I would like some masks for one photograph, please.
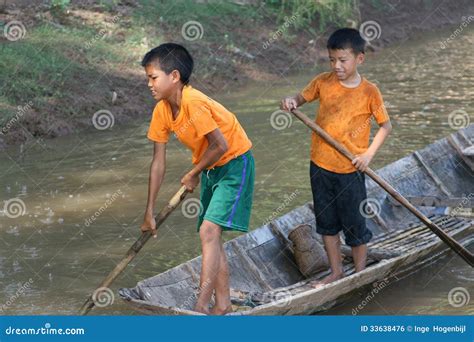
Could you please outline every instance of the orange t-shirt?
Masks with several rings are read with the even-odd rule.
[[[147,136],[151,141],[162,143],[167,143],[170,132],[174,132],[176,138],[192,151],[192,163],[197,164],[201,159],[208,146],[208,142],[205,135],[219,128],[227,142],[229,148],[224,155],[214,164],[207,168],[210,169],[216,166],[221,166],[246,152],[251,148],[252,144],[236,117],[236,116],[219,103],[206,96],[206,95],[190,86],[185,86],[183,89],[181,103],[179,113],[175,121],[173,118],[171,108],[168,102],[164,100],[159,101],[155,107]]]
[[[354,88],[348,88],[341,84],[334,72],[326,72],[315,77],[304,89],[300,95],[308,102],[319,99],[320,103],[316,121],[318,125],[355,155],[365,152],[369,145],[371,119],[372,115],[379,125],[389,120],[388,114],[384,105],[381,93],[375,85],[363,78],[358,86]],[[320,167],[333,172],[343,174],[353,172],[357,170],[348,159],[334,149],[313,131],[311,150],[311,160]]]

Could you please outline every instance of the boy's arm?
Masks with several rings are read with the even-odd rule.
[[[301,94],[296,94],[296,95],[284,98],[281,102],[279,107],[283,110],[290,111],[306,103],[307,102],[303,97]]]
[[[228,145],[220,129],[216,127],[216,129],[209,133],[205,135],[208,141],[208,146],[201,159],[193,168],[193,169],[186,174],[182,179],[181,182],[188,190],[192,192],[196,188],[199,183],[199,176],[200,172],[204,170],[218,161],[225,153],[228,149]]]
[[[150,167],[148,191],[148,196],[144,220],[140,230],[145,231],[151,230],[153,237],[157,238],[156,237],[157,232],[156,229],[156,224],[154,216],[154,211],[155,201],[163,180],[165,172],[166,166],[166,143],[160,143],[154,142],[154,150],[153,159]]]
[[[352,163],[357,169],[361,171],[365,171],[378,150],[382,145],[386,138],[392,130],[392,126],[390,120],[381,124],[379,129],[376,134],[372,142],[366,152],[356,156],[352,162]]]

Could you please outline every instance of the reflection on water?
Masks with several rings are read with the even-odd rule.
[[[148,170],[153,146],[145,138],[148,119],[125,128],[114,127],[107,131],[90,131],[73,136],[35,143],[25,148],[20,157],[18,147],[9,148],[0,158],[0,200],[20,199],[16,204],[20,217],[10,210],[0,213],[0,302],[5,314],[74,314],[87,295],[115,265],[138,236],[147,194]],[[393,121],[394,131],[375,159],[372,166],[378,168],[453,132],[448,121],[449,112],[460,109],[473,114],[473,68],[472,49],[474,37],[472,30],[466,30],[447,49],[441,50],[435,37],[393,47],[368,58],[361,72],[381,88]],[[298,121],[288,122],[289,128],[277,130],[270,125],[270,116],[276,110],[281,97],[298,92],[313,76],[327,66],[277,81],[252,85],[229,94],[212,95],[237,114],[253,142],[257,169],[254,205],[251,226],[257,228],[293,193],[284,212],[310,200],[308,175],[310,131]],[[392,285],[365,307],[363,314],[457,313],[464,312],[447,304],[447,293],[452,287],[472,284],[473,274],[459,259],[449,257],[431,268]],[[199,239],[195,231],[195,219],[183,217],[178,208],[160,229],[159,238],[150,242],[114,284],[113,289],[133,285],[138,281],[181,263],[200,253]],[[161,207],[178,190],[180,177],[190,168],[191,154],[173,139],[168,146],[166,182],[160,192],[157,207]],[[114,305],[94,312],[98,314],[135,314],[117,299]],[[334,309],[331,313],[350,314],[352,305]],[[313,116],[315,105],[307,105],[302,110]],[[473,312],[472,305],[461,308]],[[237,236],[229,233],[227,239]]]

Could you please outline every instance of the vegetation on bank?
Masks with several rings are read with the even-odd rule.
[[[8,1],[0,6],[0,25],[4,34],[0,41],[1,56],[0,63],[0,148],[8,144],[23,142],[39,137],[52,137],[66,134],[92,125],[91,118],[99,109],[113,112],[116,123],[126,122],[147,113],[153,102],[146,90],[145,80],[139,65],[140,59],[147,50],[165,41],[185,43],[197,61],[194,78],[209,91],[222,90],[250,79],[267,80],[296,69],[310,67],[320,58],[324,58],[325,34],[334,27],[359,25],[365,17],[382,19],[393,5],[387,0],[236,0],[232,1],[194,0],[166,1],[144,0],[106,0],[86,1],[52,0],[47,1],[25,1],[23,5]],[[416,5],[410,4],[410,11],[429,10],[438,3],[433,0],[419,0]],[[298,56],[299,64],[292,63]]]

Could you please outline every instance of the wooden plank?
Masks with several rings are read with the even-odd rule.
[[[466,146],[472,146],[473,142],[465,135],[463,130],[459,130],[455,133],[458,137],[459,135],[464,141]]]
[[[413,237],[408,238],[402,242],[404,244],[397,244],[397,242],[392,243],[386,246],[386,248],[390,248],[395,250],[399,252],[403,252],[419,246],[423,242],[432,242],[438,238],[430,232],[432,231],[427,230]],[[455,223],[447,232],[451,233],[451,232],[466,225],[462,223]]]
[[[385,220],[381,217],[380,213],[377,213],[372,207],[372,211],[376,214],[370,218],[378,225],[383,228],[386,232],[390,232],[391,230]],[[367,203],[367,205],[370,205],[370,203]]]
[[[258,283],[261,287],[267,290],[271,290],[272,288],[265,280],[264,276],[261,272],[256,266],[252,259],[248,256],[246,252],[236,241],[232,241],[232,247],[233,247],[236,254],[240,259],[247,267],[247,271],[249,271],[254,277]]]
[[[370,259],[378,261],[380,260],[393,258],[401,255],[400,254],[400,253],[395,251],[384,248],[376,248],[368,247],[367,256],[368,259]],[[344,256],[352,258],[352,248],[348,246],[341,246],[341,251]]]
[[[420,206],[439,207],[454,207],[461,206],[469,208],[474,208],[474,198],[468,197],[451,197],[443,198],[435,196],[405,196],[412,204]]]
[[[393,248],[394,245],[399,245],[400,241],[402,241],[401,247],[402,247],[408,244],[412,241],[422,240],[424,236],[432,236],[434,239],[435,235],[425,226],[421,226],[416,229],[411,230],[411,234],[406,234],[400,235],[392,239],[384,241],[385,242],[378,247],[383,248]],[[449,231],[450,227],[458,223],[458,220],[452,217],[449,217],[448,220],[441,225],[444,230]]]
[[[191,276],[192,280],[197,283],[199,283],[200,277],[198,275],[191,266],[189,262],[186,262],[184,265],[185,269],[188,271]]]
[[[261,293],[247,293],[247,298],[252,302],[258,305],[264,305],[276,300],[280,297],[286,296],[290,301],[290,297],[298,294],[313,289],[310,284],[313,281],[322,279],[330,274],[330,270],[326,270],[318,273],[310,278],[304,280],[289,286],[279,288],[269,291]],[[343,271],[346,276],[348,276],[354,273],[354,265],[343,265]]]
[[[461,208],[457,207],[455,208],[447,207],[445,213],[448,215],[456,217],[465,218],[474,218],[474,212],[472,208]]]
[[[410,235],[415,235],[422,231],[426,231],[429,229],[423,225],[416,225],[418,226],[411,227],[407,229],[402,232],[396,232],[385,239],[371,245],[369,243],[369,247],[376,248],[380,248],[388,245],[392,242],[401,240]],[[435,224],[443,223],[443,225],[456,219],[452,217],[441,216],[437,217],[429,217]]]
[[[446,138],[451,145],[456,151],[461,159],[465,162],[472,171],[474,171],[474,162],[473,158],[466,156],[463,152],[464,148],[454,134]]]
[[[452,196],[451,192],[448,190],[439,178],[434,171],[425,161],[421,155],[417,150],[413,154],[417,160],[424,169],[425,171],[436,184],[444,194],[448,196]]]
[[[293,245],[286,235],[279,227],[274,221],[273,221],[269,223],[269,224],[271,231],[280,242],[293,253],[294,253]]]
[[[356,286],[358,287],[363,284],[367,284],[379,279],[384,278],[390,271],[395,264],[395,260],[390,262],[385,261],[378,264],[374,267],[357,273],[327,285],[325,285],[317,289],[311,289],[282,300],[287,302],[287,305],[282,305],[285,303],[274,302],[259,306],[248,312],[248,314],[255,315],[265,315],[308,314],[315,310],[319,307],[330,301],[334,300],[341,295],[352,290]]]
[[[399,251],[405,250],[411,248],[420,244],[420,242],[431,240],[436,240],[436,236],[432,234],[429,230],[421,232],[415,236],[406,239],[403,244],[397,247],[392,243],[387,246],[387,248],[393,248]],[[456,230],[460,228],[465,228],[473,223],[462,221],[449,222],[449,227],[444,229],[447,233],[452,234]]]
[[[422,231],[428,229],[426,226],[418,226],[413,228],[404,231],[398,234],[394,235],[387,239],[376,243],[371,246],[369,244],[369,248],[380,248],[387,245],[388,243],[401,240],[407,236],[409,236],[415,234],[419,231]]]
[[[311,208],[309,203],[308,203],[296,208],[289,212],[279,217],[278,217],[271,221],[279,227],[284,236],[288,235],[290,230],[300,224],[311,224],[315,221],[314,212]]]
[[[431,234],[426,233],[418,239],[410,241],[409,244],[411,244],[412,248],[414,247],[418,248],[428,243],[429,239],[430,238],[426,238],[427,236],[429,237],[433,236],[431,237],[436,240],[436,237]],[[461,229],[465,229],[471,226],[472,224],[473,223],[465,222],[458,222],[449,228],[448,232],[451,234],[455,234],[455,231]]]
[[[474,146],[470,146],[468,147],[467,147],[462,150],[462,154],[468,157],[474,157]]]

